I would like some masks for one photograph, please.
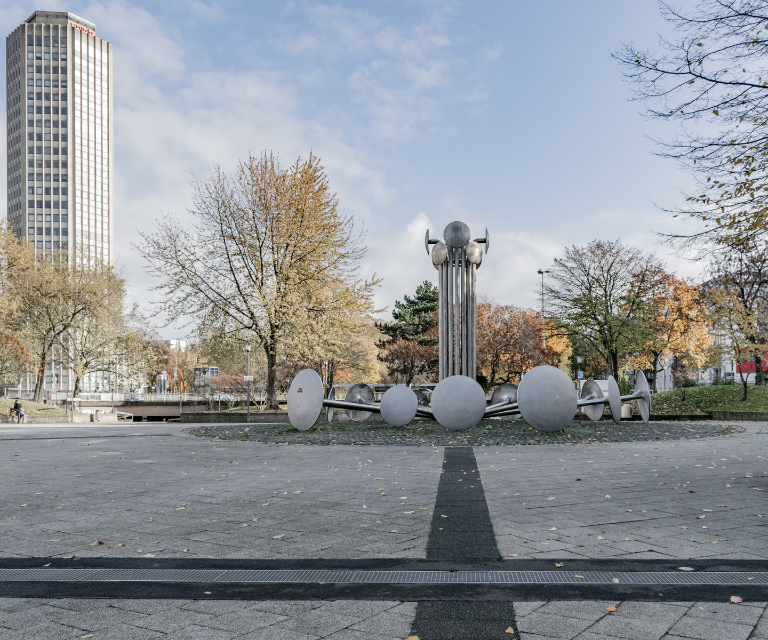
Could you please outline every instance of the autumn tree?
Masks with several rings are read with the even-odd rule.
[[[768,319],[766,315],[766,305],[768,301],[768,249],[761,243],[746,241],[730,245],[721,245],[719,250],[714,253],[708,269],[709,280],[706,286],[708,299],[714,294],[714,310],[728,310],[726,322],[731,322],[745,331],[743,338],[752,344],[748,351],[754,361],[755,369],[755,384],[764,385],[763,359],[765,351],[764,344],[768,342]],[[719,291],[727,290],[727,297]]]
[[[676,30],[673,39],[661,38],[658,47],[650,52],[631,43],[613,55],[624,67],[625,77],[632,83],[636,98],[646,104],[648,117],[679,124],[681,133],[668,140],[658,140],[660,155],[676,160],[690,171],[697,183],[696,190],[687,197],[688,205],[674,212],[700,224],[692,234],[672,236],[683,242],[741,242],[764,234],[768,228],[768,70],[766,63],[768,48],[768,3],[764,0],[698,0],[691,9],[682,12],[666,2],[660,2],[663,17]]]
[[[411,384],[417,376],[436,373],[438,359],[439,289],[427,280],[417,286],[414,297],[405,295],[403,301],[396,301],[392,314],[392,321],[377,323],[376,328],[383,334],[383,338],[378,342],[379,358],[386,366],[390,375],[396,380],[403,380],[405,384]]]
[[[709,355],[709,350],[714,340],[709,331],[709,324],[700,286],[667,273],[663,271],[656,280],[657,284],[646,300],[642,313],[644,336],[638,355],[634,359],[634,367],[654,370],[653,390],[657,392],[657,373],[670,365],[675,357],[680,361],[684,358],[698,369],[703,366]]]
[[[560,366],[563,353],[567,348],[567,340],[558,337],[553,343],[549,338],[546,349],[542,343],[540,315],[532,310],[519,308],[512,305],[502,305],[482,298],[477,305],[477,379],[487,390],[501,383],[518,383],[525,372],[536,366],[544,364]]]
[[[22,342],[14,336],[0,330],[0,377],[4,389],[11,384],[18,385],[22,377],[26,375],[33,362],[31,356]]]
[[[612,374],[618,377],[620,359],[628,353],[637,350],[642,343],[644,333],[642,311],[647,300],[651,298],[663,271],[656,257],[616,241],[612,242],[595,240],[586,245],[566,248],[564,257],[555,260],[545,287],[546,314],[555,321],[560,334],[586,341],[600,354]]]
[[[288,168],[283,168],[275,155],[265,152],[259,157],[240,162],[233,176],[214,166],[208,179],[193,182],[192,224],[185,224],[171,215],[157,222],[155,232],[143,234],[139,247],[148,264],[148,271],[160,280],[155,289],[163,293],[159,307],[171,322],[191,317],[202,318],[226,333],[236,333],[263,350],[266,361],[267,409],[276,409],[277,360],[281,349],[298,352],[326,339],[318,330],[343,332],[353,326],[360,313],[372,312],[372,291],[377,282],[359,278],[359,264],[366,251],[353,217],[342,213],[319,158],[311,154],[305,161],[300,158]]]
[[[765,303],[761,304],[757,309],[751,310],[744,305],[738,291],[724,283],[719,283],[709,288],[707,292],[708,314],[713,327],[723,339],[719,346],[723,353],[730,352],[733,358],[739,365],[740,379],[743,387],[742,400],[746,402],[748,384],[745,375],[743,364],[761,354],[768,348],[768,344],[755,342],[755,336],[761,334],[760,326],[763,320],[765,309]]]

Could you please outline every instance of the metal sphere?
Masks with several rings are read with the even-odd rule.
[[[466,251],[467,258],[469,262],[478,266],[482,263],[483,256],[483,252],[482,248],[479,243],[475,241],[472,241],[468,243]]]
[[[375,397],[372,389],[367,385],[363,383],[358,383],[349,388],[345,397],[345,401],[349,402],[364,403],[375,403]],[[345,412],[351,420],[361,422],[369,418],[373,412],[361,410],[355,410],[345,409]]]
[[[321,379],[314,369],[306,369],[299,372],[294,378],[290,386],[287,399],[289,420],[292,426],[301,431],[309,429],[316,423],[323,405],[323,387]]]
[[[470,242],[470,228],[464,223],[459,221],[455,221],[448,224],[445,229],[443,234],[446,246],[457,248],[464,247]]]
[[[500,384],[494,391],[490,403],[492,405],[498,404],[507,400],[511,403],[517,403],[518,385],[507,383]]]
[[[460,431],[470,429],[483,418],[486,405],[485,393],[480,385],[474,380],[466,376],[456,375],[444,379],[437,386],[432,394],[431,407],[436,420],[449,430]]]
[[[549,432],[558,431],[568,426],[573,418],[577,410],[577,395],[570,377],[559,369],[548,365],[543,365],[534,368],[524,375],[518,389],[518,400],[519,408],[524,419],[538,431]]]
[[[386,423],[393,427],[401,427],[406,425],[415,417],[417,408],[419,403],[416,394],[406,385],[401,384],[389,388],[382,397],[380,404],[381,416]]]
[[[604,395],[599,385],[596,381],[590,379],[584,382],[581,392],[581,398],[585,399],[602,398]],[[581,408],[590,420],[594,421],[598,421],[604,413],[605,404],[598,404],[594,405],[588,405]]]
[[[433,265],[437,268],[444,263],[447,257],[447,250],[446,245],[442,242],[437,242],[432,250],[431,257]]]

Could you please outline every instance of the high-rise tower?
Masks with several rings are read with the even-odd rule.
[[[96,36],[95,25],[72,14],[64,12],[36,11],[6,38],[7,79],[8,219],[13,231],[41,253],[54,250],[66,251],[70,259],[113,264],[114,255],[112,73],[112,46]]]

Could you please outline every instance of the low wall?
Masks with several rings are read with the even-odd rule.
[[[755,421],[768,421],[768,412],[729,411],[710,410],[710,412],[715,420],[732,420]]]
[[[181,414],[180,422],[185,423],[246,423],[247,414],[244,412],[210,412],[186,413]],[[250,423],[289,423],[287,411],[280,411],[278,412],[252,412],[250,415]]]
[[[56,415],[34,416],[27,415],[26,422],[29,424],[47,424],[68,423],[72,421],[71,415]],[[0,416],[0,424],[16,424],[16,417],[12,418],[9,416]]]

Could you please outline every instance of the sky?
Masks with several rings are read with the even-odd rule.
[[[214,162],[231,171],[239,160],[271,149],[287,164],[312,152],[321,158],[344,211],[366,229],[368,250],[360,272],[384,278],[375,300],[387,318],[394,302],[426,279],[436,283],[436,273],[424,248],[425,232],[438,239],[449,221],[463,220],[475,238],[490,232],[489,250],[478,273],[477,292],[503,304],[538,307],[539,268],[547,268],[568,247],[598,239],[615,240],[656,253],[679,276],[698,277],[702,268],[659,242],[659,232],[682,231],[681,223],[660,210],[681,204],[691,178],[671,161],[655,156],[652,138],[673,133],[644,117],[611,53],[630,41],[651,48],[666,29],[656,0],[441,1],[437,0],[368,0],[355,2],[233,1],[98,2],[46,0],[45,4],[6,0],[0,5],[0,25],[8,35],[36,9],[68,11],[96,24],[97,35],[113,44],[116,265],[127,278],[131,298],[149,313],[157,297],[135,244],[155,220],[174,214],[187,221],[193,176],[205,177]],[[158,329],[163,338],[179,337],[189,330],[171,326]],[[5,188],[0,203],[7,212]]]

